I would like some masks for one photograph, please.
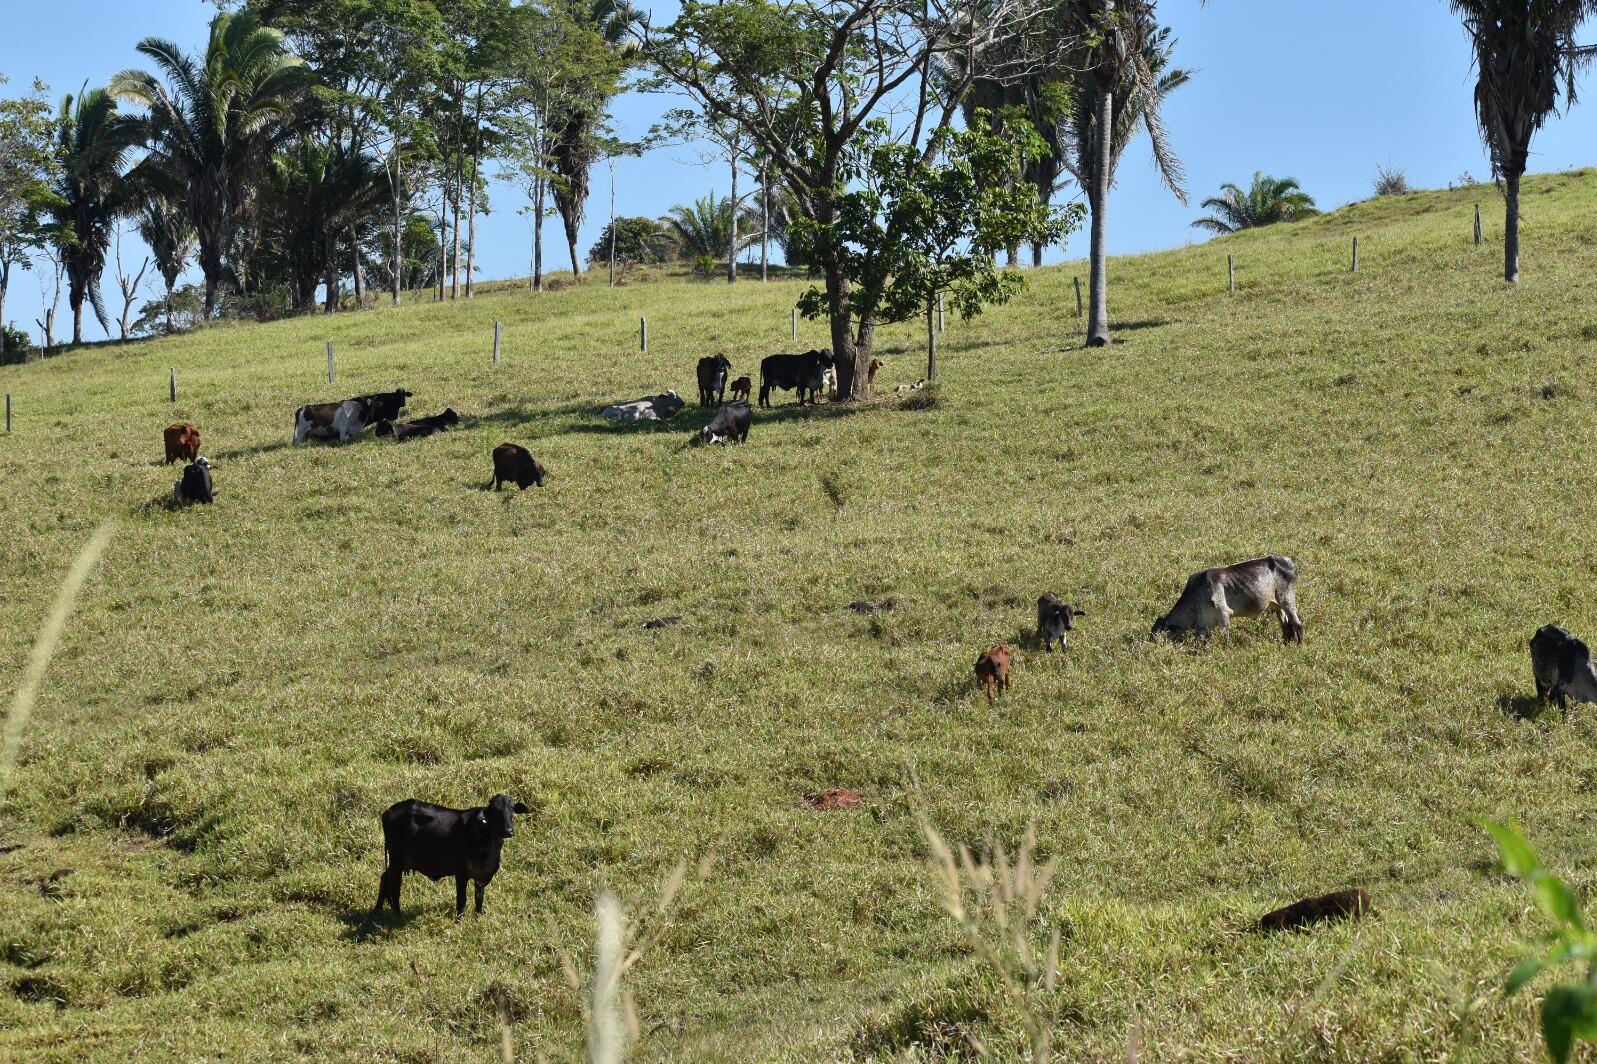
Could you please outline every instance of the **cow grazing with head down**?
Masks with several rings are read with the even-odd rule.
[[[534,485],[540,488],[544,486],[547,471],[523,446],[506,442],[496,447],[492,453],[493,476],[489,486],[497,492],[504,482],[514,483],[522,490]]]
[[[1529,643],[1534,678],[1539,699],[1553,701],[1561,708],[1566,706],[1566,697],[1572,697],[1578,702],[1597,703],[1597,676],[1587,644],[1560,626],[1549,625],[1539,628]]]
[[[1011,648],[1006,645],[998,645],[982,653],[978,658],[974,670],[978,683],[984,685],[989,704],[993,704],[996,693],[1006,692],[1010,686],[1010,673],[1012,658]]]
[[[164,431],[165,463],[170,464],[176,461],[192,461],[198,456],[200,445],[200,436],[197,427],[188,423],[177,423],[167,427]]]
[[[759,403],[763,407],[770,407],[770,393],[772,389],[796,390],[800,406],[809,401],[817,401],[825,386],[825,373],[835,365],[831,350],[825,348],[798,354],[780,354],[768,356],[761,361]]]
[[[746,443],[752,420],[752,407],[746,402],[738,401],[721,406],[713,419],[701,429],[690,441],[695,445],[724,444],[729,442]]]
[[[1068,633],[1073,630],[1074,617],[1085,615],[1085,611],[1073,608],[1053,592],[1046,592],[1038,599],[1038,632],[1044,643],[1045,651],[1052,651],[1052,642],[1057,641],[1061,650],[1068,649]]]
[[[402,879],[405,872],[417,872],[434,881],[453,875],[456,887],[456,920],[465,913],[467,880],[475,884],[475,912],[482,914],[485,888],[500,868],[503,843],[515,834],[514,815],[530,812],[526,806],[509,795],[498,794],[484,806],[461,810],[413,799],[397,802],[381,815],[387,863],[381,877],[378,901],[372,910],[375,917],[386,901],[399,914]]]
[[[704,407],[718,404],[724,401],[725,391],[731,368],[731,362],[722,354],[701,358],[697,364],[697,377],[699,392],[699,406]]]
[[[1298,570],[1291,558],[1271,555],[1227,566],[1203,570],[1190,576],[1178,601],[1170,611],[1155,621],[1151,633],[1154,640],[1162,637],[1179,638],[1192,634],[1206,636],[1216,631],[1228,637],[1230,619],[1234,616],[1247,617],[1274,614],[1279,616],[1284,642],[1302,644],[1304,628],[1297,609],[1296,592]]]
[[[196,503],[209,504],[214,501],[215,494],[208,459],[198,456],[192,463],[185,467],[181,479],[174,483],[174,502],[181,507]]]

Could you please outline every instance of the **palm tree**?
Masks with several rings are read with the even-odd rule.
[[[1478,75],[1475,96],[1476,113],[1495,176],[1506,184],[1505,279],[1513,284],[1519,280],[1519,194],[1533,136],[1559,107],[1561,93],[1566,108],[1576,103],[1576,74],[1597,55],[1597,47],[1577,45],[1573,36],[1583,20],[1597,12],[1597,0],[1451,0],[1452,11],[1460,15],[1473,44]]]
[[[1078,67],[1082,72],[1077,91],[1089,89],[1098,109],[1091,129],[1097,140],[1084,155],[1093,159],[1091,184],[1085,184],[1091,211],[1091,273],[1088,347],[1106,346],[1110,343],[1107,301],[1107,203],[1113,179],[1117,119],[1126,113],[1116,110],[1116,98],[1128,91],[1138,99],[1139,115],[1130,122],[1134,127],[1138,120],[1149,133],[1157,166],[1180,202],[1186,202],[1181,165],[1171,151],[1163,123],[1160,79],[1150,64],[1150,55],[1158,57],[1163,41],[1155,16],[1157,0],[1074,0],[1074,18],[1086,44]]]
[[[165,323],[167,334],[173,332],[173,296],[178,279],[187,267],[196,247],[194,231],[186,210],[180,201],[153,188],[144,188],[141,193],[142,203],[136,218],[137,231],[149,248],[165,285]]]
[[[750,246],[758,240],[757,223],[747,210],[739,211],[744,222],[749,223],[746,228],[740,227],[737,239],[737,246],[733,248],[733,201],[729,198],[719,199],[712,190],[706,197],[699,198],[690,206],[677,205],[661,220],[685,260],[705,257],[719,259],[731,248],[734,255]]]
[[[341,238],[383,204],[387,186],[381,164],[373,157],[302,135],[292,148],[274,158],[268,172],[269,228],[276,250],[287,264],[298,311],[311,309],[318,283],[327,283],[327,308],[330,313],[337,307],[337,258]]]
[[[302,61],[286,52],[281,32],[262,26],[256,13],[219,14],[212,22],[206,52],[200,59],[185,56],[175,43],[154,37],[141,41],[137,49],[154,63],[165,80],[144,71],[126,70],[112,79],[111,91],[118,97],[149,109],[143,125],[152,165],[166,171],[179,187],[197,236],[200,265],[205,277],[207,318],[214,315],[219,287],[227,277],[227,264],[248,217],[255,189],[273,152],[291,132],[298,107],[314,80]]]
[[[574,277],[581,279],[577,243],[590,187],[590,169],[603,155],[604,140],[601,134],[608,98],[619,86],[619,80],[597,70],[587,77],[572,96],[556,107],[548,156],[555,177],[550,188],[564,226]],[[590,33],[620,61],[636,53],[635,45],[625,40],[629,29],[643,18],[626,0],[573,0],[566,7],[573,30]]]
[[[129,208],[129,184],[123,169],[128,154],[138,139],[137,124],[119,113],[116,102],[105,89],[85,90],[75,97],[69,94],[61,100],[56,126],[56,147],[59,170],[45,207],[69,283],[69,302],[73,315],[73,344],[82,344],[83,304],[88,300],[104,330],[107,318],[99,289],[115,223]]]
[[[1302,191],[1298,181],[1291,177],[1275,178],[1256,172],[1250,189],[1245,192],[1235,184],[1227,183],[1222,186],[1220,195],[1203,200],[1202,206],[1216,213],[1193,222],[1193,226],[1222,235],[1282,222],[1295,221],[1318,213],[1313,198]]]

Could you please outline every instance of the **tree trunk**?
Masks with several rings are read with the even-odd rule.
[[[9,258],[0,259],[0,328],[7,324],[4,312],[12,264]]]
[[[761,282],[768,282],[768,262],[769,228],[770,213],[769,208],[769,168],[767,163],[762,166],[761,181],[762,213],[761,246]]]
[[[337,311],[339,304],[339,282],[336,268],[329,266],[324,277],[326,292],[325,304],[324,308],[326,314],[332,314]]]
[[[1087,347],[1106,347],[1110,342],[1107,298],[1106,208],[1109,196],[1113,125],[1113,92],[1105,86],[1102,91],[1098,118],[1095,179],[1092,197],[1090,311]]]
[[[356,310],[364,310],[366,305],[364,267],[355,230],[351,230],[350,235],[353,258],[353,280]]]
[[[474,109],[475,136],[471,167],[470,208],[468,216],[468,229],[466,275],[466,299],[474,298],[474,273],[479,172],[482,144],[481,110],[482,102],[482,86],[478,85]]]
[[[395,160],[393,247],[393,256],[391,292],[393,306],[400,306],[403,281],[403,236],[402,213],[403,185],[402,154],[399,149],[396,135]]]
[[[1018,245],[1012,245],[1006,249],[1006,269],[1017,269],[1019,266],[1019,250]]]
[[[737,279],[738,223],[739,208],[738,193],[738,173],[737,154],[735,150],[731,154],[731,200],[730,237],[727,265],[727,278],[729,284],[735,284]]]
[[[616,200],[615,177],[615,164],[613,158],[610,162],[610,207],[609,230],[609,286],[615,287],[616,237],[616,217],[615,206]]]
[[[534,247],[533,270],[533,287],[535,292],[542,292],[544,287],[543,276],[543,247],[542,234],[545,210],[545,180],[540,174],[535,183]]]
[[[1044,249],[1040,241],[1034,241],[1031,243],[1032,257],[1032,264],[1034,268],[1042,266]]]
[[[165,310],[165,327],[167,336],[172,334],[174,321],[173,314],[173,304],[174,282],[168,281],[166,285]]]
[[[462,140],[465,96],[462,89],[457,115],[454,151],[455,157],[452,210],[452,240],[453,246],[450,267],[451,273],[449,291],[451,301],[459,298],[460,278],[460,258],[461,244],[460,221],[463,180],[464,155]]]
[[[1510,283],[1519,283],[1519,205],[1521,181],[1521,173],[1506,176],[1505,267],[1505,280]]]
[[[448,268],[448,195],[446,178],[443,188],[443,199],[440,204],[439,227],[439,256],[437,286],[437,301],[444,301],[446,294],[446,279]]]

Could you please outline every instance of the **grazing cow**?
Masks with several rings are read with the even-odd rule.
[[[197,427],[188,423],[178,423],[168,426],[164,431],[165,463],[170,464],[175,461],[192,461],[198,456],[200,445],[200,436]]]
[[[713,419],[694,436],[691,442],[696,445],[707,444],[725,444],[729,442],[745,443],[747,439],[752,420],[752,408],[747,402],[737,401],[721,406]]]
[[[1549,625],[1539,628],[1529,643],[1533,672],[1539,700],[1553,700],[1561,708],[1566,706],[1566,695],[1579,702],[1597,703],[1597,672],[1593,666],[1589,649],[1585,643],[1560,626]]]
[[[192,463],[185,467],[181,479],[174,483],[174,500],[177,505],[182,506],[196,503],[209,504],[213,502],[215,497],[208,459],[198,456]]]
[[[1057,640],[1061,650],[1068,649],[1068,634],[1073,628],[1073,617],[1085,615],[1085,611],[1073,608],[1053,592],[1046,592],[1038,599],[1038,632],[1044,643],[1046,651],[1052,652],[1052,641]]]
[[[699,391],[699,406],[706,407],[724,402],[724,396],[731,367],[730,362],[722,353],[712,357],[708,356],[700,359],[697,365],[697,376]]]
[[[780,354],[769,356],[761,361],[759,403],[763,407],[770,407],[770,393],[772,389],[797,390],[799,406],[810,400],[817,400],[824,385],[824,373],[835,365],[831,350],[823,348],[800,354]]]
[[[1010,685],[1010,669],[1013,651],[1006,645],[998,645],[981,654],[978,659],[974,669],[978,682],[984,685],[989,703],[993,703],[996,692],[1006,692]]]
[[[1339,919],[1347,919],[1376,914],[1369,895],[1364,889],[1353,888],[1317,897],[1307,898],[1267,913],[1257,922],[1256,931],[1273,932],[1304,929],[1314,924]]]
[[[421,438],[445,431],[450,427],[459,424],[460,419],[457,413],[451,409],[446,409],[442,414],[419,418],[409,422],[396,422],[389,420],[378,421],[374,431],[378,437],[391,437],[401,442]]]
[[[685,405],[685,401],[672,389],[658,395],[645,397],[608,406],[601,411],[601,417],[608,420],[624,422],[666,420],[678,413]]]
[[[514,483],[523,491],[531,484],[543,488],[546,476],[546,469],[522,446],[507,442],[496,447],[492,453],[493,477],[489,487],[498,492],[503,482]]]
[[[465,912],[467,880],[475,883],[475,912],[482,914],[485,889],[500,867],[503,842],[515,835],[513,815],[530,812],[526,806],[509,795],[497,794],[485,806],[459,810],[414,799],[397,802],[381,815],[387,863],[381,877],[378,900],[372,912],[375,917],[386,900],[398,914],[403,873],[417,872],[436,882],[449,875],[456,878],[456,920]]]
[[[750,377],[744,375],[733,381],[729,387],[734,400],[748,401],[751,397],[753,384]]]
[[[1271,555],[1227,566],[1203,570],[1190,576],[1178,601],[1172,609],[1154,622],[1150,636],[1178,638],[1190,634],[1206,636],[1216,630],[1228,637],[1230,619],[1234,616],[1249,617],[1272,613],[1279,614],[1283,638],[1286,643],[1303,643],[1304,630],[1296,603],[1297,567],[1289,557]]]

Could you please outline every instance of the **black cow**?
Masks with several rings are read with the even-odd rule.
[[[195,503],[211,504],[214,500],[214,490],[208,460],[202,456],[197,458],[183,470],[182,478],[174,484],[174,500],[179,506]]]
[[[721,406],[712,420],[700,430],[693,440],[694,444],[724,444],[728,442],[744,443],[747,439],[752,420],[752,408],[746,401],[737,401]]]
[[[731,363],[723,354],[701,358],[697,364],[697,377],[699,389],[699,404],[702,408],[723,402],[725,392],[731,369]]]
[[[475,912],[481,915],[485,889],[500,867],[503,841],[515,835],[513,815],[529,813],[528,807],[506,794],[495,795],[486,806],[459,810],[414,799],[397,802],[381,815],[387,864],[380,881],[379,897],[372,911],[375,917],[386,900],[398,914],[403,873],[416,871],[434,881],[453,875],[456,885],[456,920],[465,912],[467,880],[475,884]]]
[[[1563,708],[1566,704],[1566,695],[1578,701],[1597,703],[1597,676],[1587,644],[1560,626],[1546,625],[1537,630],[1529,645],[1538,697],[1543,700],[1550,699]]]
[[[543,486],[547,471],[524,447],[508,442],[497,446],[492,453],[493,467],[493,477],[489,486],[497,492],[505,481],[516,484],[524,491],[529,485]]]
[[[450,427],[459,423],[460,419],[457,413],[451,409],[446,409],[442,414],[419,418],[409,422],[397,422],[386,420],[378,422],[375,429],[375,435],[382,437],[392,437],[401,442],[421,438],[445,431]]]
[[[762,360],[759,404],[763,407],[770,407],[769,395],[772,388],[797,391],[799,406],[808,401],[818,401],[823,390],[826,371],[835,365],[831,349],[810,350],[802,355],[782,354],[769,356]]]
[[[367,403],[371,414],[367,419],[368,423],[384,420],[396,420],[406,404],[406,400],[413,394],[401,388],[387,393],[378,393],[355,397],[354,401]]]
[[[1053,592],[1046,592],[1038,599],[1038,631],[1045,644],[1045,651],[1052,651],[1052,644],[1056,639],[1061,650],[1067,649],[1069,632],[1073,630],[1074,617],[1085,615],[1085,611],[1073,608]]]

